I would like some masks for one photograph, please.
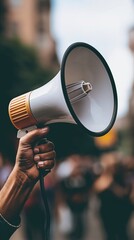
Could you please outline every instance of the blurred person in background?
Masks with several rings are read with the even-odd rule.
[[[92,169],[92,158],[88,156],[82,156],[75,154],[76,155],[71,155],[67,157],[64,161],[59,164],[56,169],[57,181],[57,198],[58,196],[57,202],[58,206],[57,207],[57,216],[59,228],[60,231],[66,239],[73,240],[80,240],[84,239],[87,233],[88,222],[87,218],[89,203],[90,194],[92,186],[94,179],[94,175]]]
[[[16,161],[14,167],[11,172],[0,192],[0,239],[8,240],[13,233],[20,227],[20,214],[23,208],[25,203],[38,180],[39,180],[39,169],[51,169],[54,165],[55,153],[54,149],[54,145],[50,142],[44,144],[40,144],[35,147],[36,143],[48,134],[48,128],[43,128],[41,129],[37,129],[30,132],[20,139],[18,149],[16,156]]]
[[[105,136],[99,139],[100,142],[102,139],[101,146],[100,163],[102,167],[102,172],[99,178],[95,181],[94,186],[94,190],[97,194],[99,198],[100,202],[100,207],[99,211],[104,228],[106,235],[106,240],[129,240],[128,227],[129,221],[133,210],[133,206],[130,199],[130,195],[132,191],[132,183],[129,176],[128,171],[127,164],[125,164],[125,159],[116,149],[117,139],[115,138],[116,142],[112,140],[114,132],[111,131]],[[108,146],[104,145],[106,140],[107,145]],[[97,139],[97,145],[99,143]]]
[[[0,154],[0,189],[1,189],[10,173],[12,169],[12,166],[8,158],[7,160],[2,154],[1,152]]]

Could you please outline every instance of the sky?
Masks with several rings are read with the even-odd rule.
[[[52,5],[51,20],[51,30],[54,37],[56,41],[57,47],[57,53],[60,63],[62,60],[62,58],[68,46],[75,42],[85,42],[91,45],[97,49],[103,56],[107,62],[110,68],[113,75],[117,90],[118,98],[118,109],[117,118],[125,116],[128,110],[128,104],[129,98],[131,91],[134,72],[133,67],[133,58],[131,53],[128,47],[128,32],[131,26],[134,25],[134,0],[66,0],[51,0]]]

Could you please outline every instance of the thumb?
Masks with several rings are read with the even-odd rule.
[[[49,128],[47,127],[43,128],[38,128],[33,130],[29,132],[24,136],[20,139],[21,143],[24,144],[31,144],[46,136],[49,131]]]

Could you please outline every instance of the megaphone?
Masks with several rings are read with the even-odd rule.
[[[98,137],[106,134],[112,127],[115,121],[117,113],[117,93],[115,83],[110,69],[107,63],[101,54],[92,46],[83,42],[77,42],[70,45],[64,53],[60,70],[56,76],[46,84],[39,88],[14,98],[9,102],[9,114],[11,121],[16,128],[19,129],[18,133],[18,137],[20,137],[32,129],[37,127],[41,124],[46,125],[53,123],[65,123],[78,124],[80,128],[90,135]]]

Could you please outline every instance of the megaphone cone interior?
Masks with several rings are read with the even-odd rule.
[[[43,86],[26,94],[24,94],[12,100],[9,105],[9,115],[12,122],[16,128],[21,129],[42,123],[46,125],[57,122],[66,122],[76,124],[89,134],[93,136],[101,136],[107,133],[112,127],[115,121],[117,113],[117,95],[115,83],[111,72],[108,65],[103,57],[94,47],[82,42],[78,42],[69,46],[65,52],[62,61],[61,70],[53,79]]]

